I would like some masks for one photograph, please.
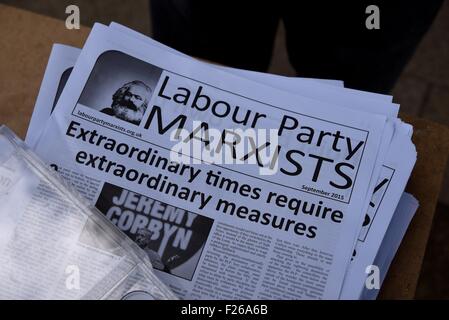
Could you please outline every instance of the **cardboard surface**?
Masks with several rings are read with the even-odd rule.
[[[8,126],[23,138],[26,132],[53,42],[82,47],[90,28],[83,27],[79,30],[66,30],[64,21],[58,20],[0,4],[0,42],[2,50],[0,50],[0,123]],[[449,132],[446,127],[426,120],[413,118],[402,115],[403,119],[415,127],[413,140],[418,150],[418,160],[406,191],[413,194],[420,202],[420,207],[408,231],[390,270],[380,294],[380,298],[389,299],[409,299],[414,297],[428,238],[448,156],[449,148]]]
[[[53,43],[61,43],[81,47],[86,39],[90,28],[83,27],[79,30],[69,30],[65,28],[65,21],[58,20],[0,4],[0,122],[7,125],[21,137],[24,138],[47,63]]]

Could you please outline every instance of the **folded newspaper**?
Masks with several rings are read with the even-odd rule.
[[[404,190],[416,160],[416,151],[411,139],[413,128],[398,118],[398,107],[389,96],[344,88],[341,81],[284,77],[212,65],[187,56],[123,26],[113,23],[108,26],[95,24],[82,50],[62,45],[55,45],[51,54],[27,134],[26,143],[101,212],[119,230],[128,236],[146,253],[158,278],[180,299],[374,299],[380,289],[374,276],[381,283],[418,205],[417,201]]]

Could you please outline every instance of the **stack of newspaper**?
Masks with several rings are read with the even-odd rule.
[[[108,26],[95,24],[82,50],[62,45],[55,45],[51,54],[25,142],[92,203],[120,230],[137,243],[150,259],[157,275],[180,299],[369,299],[375,297],[417,206],[417,201],[404,191],[416,159],[416,151],[411,139],[413,128],[397,118],[399,108],[389,96],[344,88],[342,81],[282,77],[212,65],[184,55],[126,27],[113,23]]]

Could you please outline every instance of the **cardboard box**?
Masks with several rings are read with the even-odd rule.
[[[23,138],[26,132],[53,42],[82,47],[90,29],[83,26],[80,30],[69,30],[65,28],[65,22],[4,5],[0,5],[0,37],[2,45],[0,52],[0,122],[7,125]],[[401,115],[404,120],[412,124],[415,129],[413,139],[418,151],[418,160],[406,191],[413,194],[420,201],[420,207],[394,260],[380,294],[380,298],[389,299],[409,299],[414,297],[429,234],[448,156],[449,148],[449,130],[445,127],[429,121]]]

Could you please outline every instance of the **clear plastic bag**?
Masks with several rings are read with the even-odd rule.
[[[154,274],[149,260],[144,252],[105,218],[102,214],[62,180],[57,173],[50,169],[27,148],[25,144],[3,125],[0,129],[0,299],[177,299],[174,295]]]

